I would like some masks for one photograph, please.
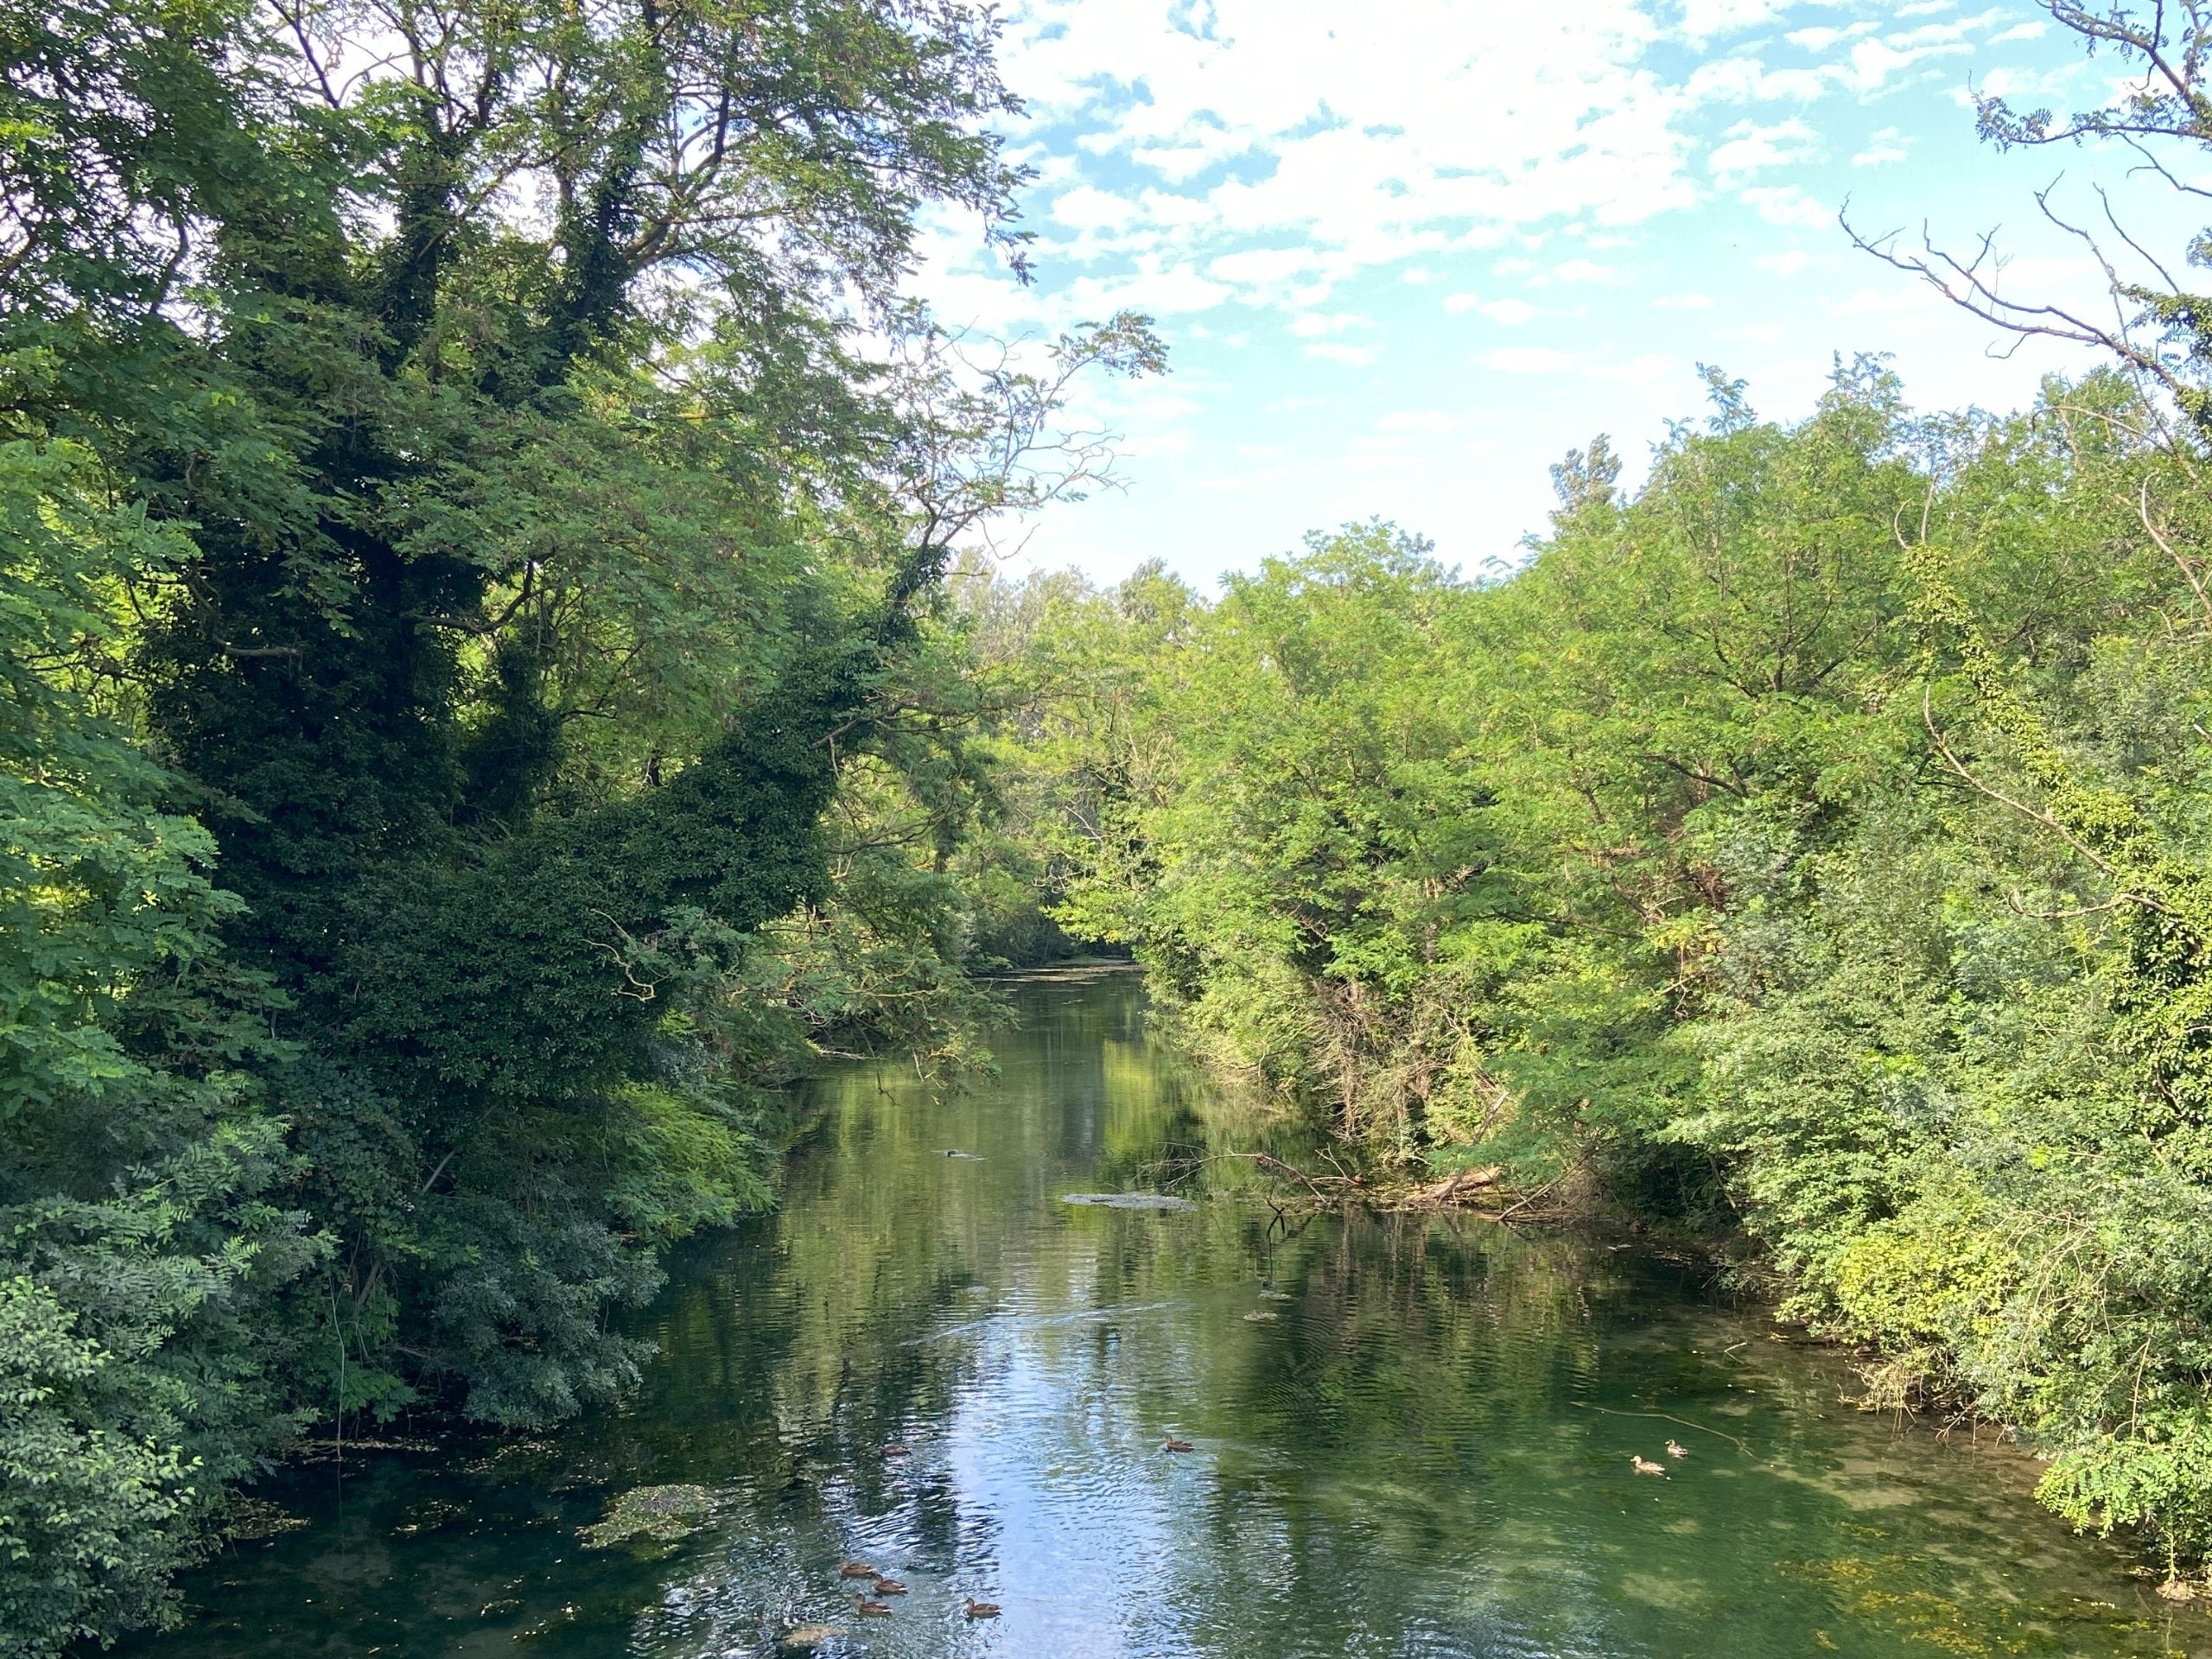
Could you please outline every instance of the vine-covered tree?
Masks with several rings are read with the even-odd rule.
[[[879,903],[828,930],[807,973],[779,973],[790,916],[834,913],[854,813],[916,811],[954,836],[979,798],[937,593],[955,539],[1078,486],[1099,456],[1053,426],[1068,375],[1157,367],[1158,347],[1134,317],[1061,341],[1048,368],[969,367],[901,296],[923,209],[965,208],[1020,267],[991,13],[953,0],[516,5],[70,2],[0,15],[0,364],[7,601],[5,1105],[1,1107],[0,1646],[29,1652],[160,1617],[167,1571],[193,1550],[227,1482],[301,1423],[424,1401],[506,1425],[543,1421],[620,1390],[641,1352],[608,1317],[650,1292],[662,1243],[765,1198],[757,1071],[800,1027],[866,1017],[868,992],[837,967],[918,974],[957,1000],[955,895],[908,856],[871,865]]]

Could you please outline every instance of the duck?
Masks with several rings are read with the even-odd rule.
[[[849,1579],[875,1579],[881,1576],[874,1567],[855,1560],[849,1560],[842,1563],[838,1570],[840,1576]]]
[[[903,1595],[908,1593],[908,1586],[902,1582],[888,1578],[879,1577],[874,1581],[873,1589],[877,1596]]]
[[[911,1455],[911,1447],[904,1442],[893,1442],[883,1448],[882,1454],[885,1459],[902,1459]]]
[[[1170,1436],[1164,1440],[1162,1450],[1170,1452],[1191,1452],[1196,1449],[1193,1443]]]
[[[1688,1458],[1689,1454],[1687,1448],[1675,1440],[1670,1440],[1666,1442],[1666,1451],[1669,1457],[1677,1459],[1683,1459]]]
[[[995,1618],[1000,1616],[1001,1610],[998,1604],[981,1601],[970,1597],[965,1599],[964,1608],[965,1616],[970,1619]]]
[[[1663,1465],[1646,1459],[1638,1454],[1631,1454],[1631,1464],[1635,1472],[1639,1475],[1664,1477],[1666,1471]]]
[[[854,1599],[858,1614],[866,1617],[888,1617],[893,1615],[894,1609],[881,1601],[874,1600],[863,1594],[855,1594]]]

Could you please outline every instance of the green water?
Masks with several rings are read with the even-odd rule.
[[[841,1626],[816,1651],[889,1656],[1442,1656],[2212,1655],[2212,1619],[2158,1600],[2105,1547],[2074,1538],[2030,1500],[2033,1468],[2014,1451],[1856,1413],[1834,1357],[1773,1339],[1758,1314],[1713,1302],[1687,1272],[1599,1240],[1517,1236],[1478,1220],[1363,1216],[1277,1222],[1249,1164],[1216,1155],[1269,1145],[1268,1126],[1207,1088],[1147,1033],[1135,982],[1114,974],[1027,982],[992,1086],[938,1102],[900,1066],[848,1070],[820,1084],[821,1126],[793,1160],[780,1212],[690,1250],[645,1321],[663,1353],[632,1406],[546,1438],[350,1457],[289,1475],[266,1494],[308,1525],[238,1548],[192,1581],[188,1628],[133,1650],[181,1659],[339,1655],[744,1656],[772,1654],[794,1624]],[[705,1522],[676,1542],[592,1549],[578,1535],[628,1487],[677,1482],[709,1489]],[[1064,1193],[1154,1185],[1171,1155],[1196,1209],[1164,1214],[1071,1206]],[[858,1619],[837,1564],[858,1556],[910,1586],[889,1618]],[[963,1595],[1001,1604],[996,1621],[968,1622]],[[1632,1452],[1667,1464],[1666,1479],[1635,1475]]]

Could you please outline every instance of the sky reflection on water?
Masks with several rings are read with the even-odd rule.
[[[1841,1402],[1850,1378],[1832,1356],[1776,1341],[1758,1313],[1715,1304],[1681,1269],[1589,1238],[1517,1236],[1471,1219],[1361,1216],[1277,1224],[1249,1163],[1205,1155],[1280,1144],[1281,1128],[1205,1083],[1147,1030],[1136,982],[1110,974],[1027,982],[994,1084],[937,1101],[900,1066],[846,1069],[820,1084],[821,1124],[792,1164],[779,1213],[690,1249],[645,1322],[664,1351],[632,1406],[550,1437],[384,1456],[287,1476],[268,1495],[311,1525],[240,1547],[191,1582],[191,1625],[133,1650],[180,1659],[517,1654],[698,1659],[776,1654],[794,1626],[832,1625],[821,1654],[1243,1659],[1335,1656],[1759,1659],[1779,1654],[2212,1655],[2212,1620],[2158,1601],[2105,1546],[2072,1537],[2029,1498],[2034,1468],[2010,1449],[1866,1416]],[[590,1550],[577,1535],[626,1488],[672,1482],[710,1489],[707,1523],[677,1542]],[[1165,1213],[1062,1204],[1063,1194],[1152,1186],[1166,1174],[1198,1209]],[[858,1557],[907,1585],[889,1617],[861,1618],[838,1563]],[[965,1597],[1001,1604],[998,1619],[965,1618]],[[1666,1462],[1665,1479],[1636,1475],[1631,1453]]]

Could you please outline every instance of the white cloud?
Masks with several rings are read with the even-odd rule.
[[[1806,104],[1831,91],[1831,77],[1815,68],[1770,68],[1758,58],[1739,56],[1702,62],[1693,71],[1685,85],[1685,95],[1694,104],[1795,101]]]
[[[1295,317],[1290,326],[1290,331],[1295,337],[1310,340],[1321,339],[1355,328],[1373,327],[1371,320],[1363,316],[1347,313],[1328,314],[1308,312]]]
[[[1375,348],[1341,342],[1307,343],[1302,350],[1307,358],[1336,362],[1356,367],[1365,367],[1372,363],[1376,354]]]
[[[1362,270],[1417,259],[1414,280],[1430,275],[1437,255],[1569,220],[1592,230],[1630,226],[1696,201],[1685,121],[1697,100],[1646,60],[1660,34],[1646,0],[1582,0],[1570,7],[1474,9],[1444,0],[1373,0],[1353,24],[1334,0],[1209,0],[1205,28],[1160,0],[1027,0],[1010,19],[1002,67],[1028,107],[1023,127],[1049,155],[1081,157],[1080,176],[1043,189],[1033,215],[1039,262],[1093,267],[1135,257],[1196,267],[1249,302],[1305,310]],[[1689,0],[1681,30],[1699,38],[1766,17],[1776,0]]]
[[[1840,67],[1840,78],[1848,88],[1869,97],[1916,65],[1931,57],[1965,53],[1970,49],[1964,41],[1949,39],[1921,39],[1917,31],[1912,35],[1902,35],[1882,41],[1861,40],[1852,48],[1847,66]]]
[[[1134,223],[1141,210],[1138,203],[1129,198],[1112,194],[1085,183],[1064,191],[1052,201],[1052,218],[1076,230],[1120,230]]]
[[[1872,135],[1866,147],[1852,156],[1852,165],[1856,168],[1869,168],[1904,162],[1910,158],[1910,138],[1899,128],[1888,125]]]
[[[1702,44],[1718,35],[1743,31],[1769,22],[1784,9],[1781,0],[1683,0],[1679,32],[1693,42]]]
[[[1793,117],[1767,126],[1745,120],[1729,128],[1707,161],[1709,170],[1724,188],[1738,184],[1768,168],[1800,165],[1819,160],[1823,152],[1820,136],[1802,119]]]
[[[1578,365],[1578,359],[1570,353],[1549,347],[1516,346],[1492,348],[1478,360],[1482,366],[1498,372],[1520,375],[1560,374],[1573,372]]]
[[[1788,32],[1785,37],[1790,43],[1813,54],[1822,54],[1840,42],[1859,38],[1875,30],[1878,26],[1870,20],[1862,20],[1846,27],[1815,26]]]
[[[1746,188],[1740,194],[1740,200],[1755,209],[1767,223],[1778,226],[1827,227],[1834,223],[1832,213],[1796,185]]]
[[[1615,268],[1586,258],[1575,258],[1565,262],[1554,269],[1554,276],[1561,283],[1610,284],[1618,279],[1618,274]]]
[[[1544,463],[1602,426],[1632,458],[1700,399],[1694,361],[1738,359],[1754,372],[1762,409],[1798,414],[1819,394],[1832,346],[1894,348],[1918,404],[2005,405],[2030,395],[2041,366],[1988,358],[1988,340],[1912,281],[1850,253],[1831,213],[1848,191],[1870,228],[1930,221],[1955,238],[2000,219],[2019,261],[2050,251],[2027,194],[2045,175],[1979,143],[1948,98],[1968,80],[2032,107],[2091,107],[2112,93],[2111,63],[2080,64],[2069,30],[2035,42],[2012,26],[2042,9],[2012,0],[1581,0],[1542,9],[1418,0],[1007,0],[1006,76],[1028,110],[1006,124],[1012,156],[1039,172],[1023,202],[1039,280],[1020,289],[981,247],[973,216],[931,214],[915,287],[950,321],[1041,335],[1122,302],[1154,312],[1175,355],[1175,375],[1160,385],[1084,383],[1079,418],[1129,435],[1121,490],[1040,521],[1039,557],[1081,557],[1104,575],[1157,551],[1197,577],[1294,543],[1300,528],[1379,513],[1437,536],[1445,557],[1474,568],[1545,520]],[[2077,291],[2021,264],[2005,278],[2024,299]]]

